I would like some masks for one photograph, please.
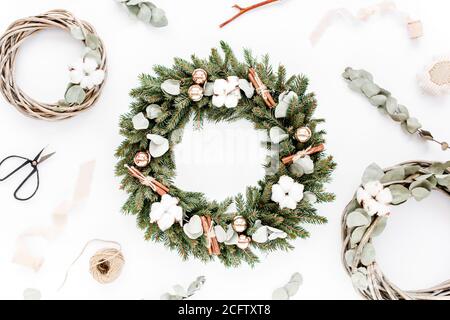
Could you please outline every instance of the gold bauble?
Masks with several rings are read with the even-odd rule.
[[[142,168],[146,167],[150,162],[151,160],[151,156],[149,152],[147,152],[141,151],[136,154],[134,158],[134,163],[137,167]]]
[[[299,142],[304,143],[310,140],[312,136],[312,130],[307,127],[301,127],[296,130],[295,137]]]
[[[204,91],[202,87],[198,85],[194,85],[189,88],[188,93],[189,97],[192,101],[196,102],[200,101],[203,97],[204,93]]]
[[[246,219],[242,216],[238,216],[234,217],[232,225],[233,229],[238,233],[243,233],[247,228],[247,223]]]
[[[199,85],[206,83],[208,75],[206,71],[203,69],[195,69],[192,74],[192,78],[194,82],[195,83]]]
[[[239,235],[237,246],[239,248],[243,250],[245,250],[249,247],[251,242],[251,238],[245,235]]]

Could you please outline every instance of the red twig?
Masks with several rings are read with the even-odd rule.
[[[246,7],[244,8],[236,4],[232,7],[239,10],[239,12],[234,16],[220,25],[220,29],[224,27],[242,15],[252,10],[263,6],[268,4],[280,1],[281,0],[266,0],[248,7]]]

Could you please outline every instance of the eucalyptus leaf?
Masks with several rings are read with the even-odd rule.
[[[279,288],[274,291],[272,295],[272,300],[289,300],[289,295],[286,289],[284,288]]]
[[[352,228],[362,226],[366,226],[370,224],[371,220],[371,219],[364,210],[360,209],[357,209],[357,210],[350,213],[347,217],[346,223],[348,228]]]
[[[405,179],[406,173],[405,175],[405,170],[403,167],[399,167],[387,172],[386,173],[382,178],[381,181],[383,183],[387,183],[397,181],[401,181]]]
[[[92,59],[96,61],[98,65],[101,65],[102,61],[102,57],[100,52],[99,49],[93,50],[89,48],[88,53],[87,51],[85,55],[84,54],[84,58],[88,58]]]
[[[166,93],[170,95],[176,96],[180,94],[181,92],[181,83],[179,80],[169,79],[168,79],[161,84],[161,89]]]
[[[189,297],[196,293],[198,291],[202,288],[206,281],[206,279],[204,276],[200,276],[192,283],[190,285],[187,290],[187,293]]]
[[[417,165],[409,165],[411,166],[406,166],[404,167],[405,173],[406,176],[410,176],[415,174],[420,171],[421,167]]]
[[[396,184],[397,185],[393,185],[389,186],[393,199],[392,202],[393,205],[397,205],[405,202],[411,197],[411,193],[409,189],[408,189],[402,185]]]
[[[41,292],[37,289],[32,288],[28,288],[24,290],[23,294],[24,300],[41,300],[42,296]]]
[[[380,181],[384,175],[384,172],[382,168],[377,165],[378,164],[373,163],[366,169],[363,175],[362,182],[363,185],[369,182],[378,181]]]
[[[372,82],[367,82],[361,87],[361,91],[369,98],[370,98],[379,94],[381,90],[381,88]]]
[[[74,38],[81,41],[85,40],[85,35],[83,31],[80,27],[76,26],[71,26],[70,28],[70,32],[73,38]]]
[[[57,103],[58,106],[61,107],[70,107],[70,104],[65,100],[59,100]]]
[[[430,195],[431,192],[424,188],[420,187],[412,190],[412,194],[414,198],[418,201],[422,201],[423,200]]]
[[[450,186],[450,174],[446,174],[448,175],[440,175],[436,176],[438,184],[445,187],[449,188]]]
[[[430,181],[426,180],[417,180],[410,184],[409,190],[411,191],[414,189],[419,188],[423,188],[429,190],[427,191],[431,191],[434,187],[432,183]]]
[[[413,134],[417,132],[422,126],[418,120],[419,119],[415,118],[411,117],[412,118],[408,118],[406,122],[406,129],[409,133]]]
[[[100,39],[95,35],[91,33],[87,33],[85,41],[87,47],[88,47],[93,50],[97,50],[100,46]]]
[[[366,266],[369,266],[375,261],[376,255],[375,249],[372,243],[367,243],[364,247],[362,251],[361,258],[361,263]]]
[[[155,27],[164,27],[168,25],[168,20],[166,16],[165,11],[159,8],[154,8],[152,11],[152,17],[150,21],[151,24]]]
[[[348,267],[349,265],[349,267],[353,265],[354,258],[355,256],[356,250],[352,249],[347,251],[346,250],[344,257],[345,255],[345,260]]]
[[[149,6],[148,7],[145,3],[141,5],[137,16],[139,20],[140,20],[146,23],[149,23],[152,17],[152,11]]]
[[[367,228],[366,226],[362,226],[357,228],[352,232],[350,239],[350,243],[352,247],[356,245],[360,242],[364,235]]]
[[[387,225],[388,217],[389,216],[384,216],[380,218],[375,226],[371,235],[372,237],[376,237],[380,235],[385,229]]]
[[[79,105],[83,103],[86,97],[86,93],[82,87],[78,85],[76,85],[69,87],[70,88],[66,91],[65,98],[66,102],[69,104],[75,104]]]
[[[367,276],[361,273],[361,272],[357,272],[353,274],[352,273],[351,279],[354,286],[358,289],[363,291],[367,289],[368,287],[368,281]]]
[[[377,95],[370,98],[371,105],[372,103],[375,106],[384,106],[386,104],[387,100],[386,96],[382,95]]]
[[[433,163],[431,166],[426,169],[427,172],[438,175],[442,175],[448,166],[444,163],[436,162],[437,163]]]
[[[173,290],[175,294],[175,295],[180,296],[186,298],[188,297],[187,292],[181,285],[175,285],[173,288]]]

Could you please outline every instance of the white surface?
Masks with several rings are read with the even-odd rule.
[[[372,162],[387,166],[409,159],[445,160],[449,157],[432,144],[423,143],[402,133],[396,124],[380,114],[361,97],[348,89],[340,75],[346,66],[363,67],[374,73],[376,82],[390,90],[438,137],[450,139],[448,127],[450,97],[436,98],[422,95],[415,82],[415,75],[433,56],[448,52],[449,1],[398,1],[399,7],[424,21],[426,37],[416,42],[410,41],[402,24],[390,16],[374,18],[361,27],[340,21],[327,32],[316,48],[310,46],[308,36],[327,10],[343,6],[355,9],[375,2],[369,1],[288,1],[250,13],[221,30],[216,26],[234,13],[230,8],[235,0],[209,1],[154,0],[169,13],[170,25],[167,29],[155,29],[129,19],[125,11],[111,0],[1,1],[0,8],[0,30],[4,30],[15,19],[57,8],[65,8],[93,24],[105,42],[109,55],[109,76],[102,97],[93,109],[69,121],[50,123],[25,118],[1,98],[0,118],[1,158],[10,154],[33,155],[48,143],[59,153],[41,167],[42,186],[36,198],[26,204],[13,200],[12,193],[17,182],[0,183],[0,248],[0,298],[21,298],[26,287],[40,288],[44,298],[131,299],[156,299],[175,284],[187,285],[199,275],[207,276],[207,285],[195,296],[200,299],[269,299],[273,290],[287,282],[293,272],[302,272],[304,283],[296,299],[358,299],[340,262],[340,213],[357,186],[364,168]],[[119,114],[127,112],[130,101],[127,93],[137,85],[137,74],[150,72],[153,64],[171,65],[172,57],[204,56],[222,39],[228,41],[239,55],[241,47],[248,47],[258,54],[270,53],[274,64],[284,63],[290,73],[304,73],[311,78],[310,90],[316,92],[319,102],[318,116],[327,118],[328,152],[334,155],[339,165],[328,188],[337,194],[337,202],[320,207],[320,212],[329,218],[329,225],[308,228],[313,235],[309,240],[297,240],[295,252],[271,254],[254,268],[225,269],[219,262],[205,265],[196,261],[182,262],[175,252],[168,251],[161,245],[143,241],[143,233],[135,228],[135,217],[121,215],[120,208],[127,196],[119,187],[119,179],[114,176],[114,150],[123,139],[118,133]],[[438,195],[434,195],[419,205],[413,201],[395,212],[384,235],[376,241],[379,262],[387,275],[402,288],[426,287],[448,279],[450,231],[449,201]],[[25,42],[17,61],[17,76],[24,89],[35,98],[52,101],[62,97],[67,81],[66,66],[78,56],[81,47],[64,32],[48,31]],[[95,158],[97,165],[91,198],[82,208],[73,213],[63,235],[51,243],[36,241],[34,248],[45,255],[46,261],[41,271],[36,273],[11,263],[17,237],[29,227],[49,225],[51,213],[58,204],[71,196],[79,164]],[[257,156],[240,163],[234,155],[229,162],[213,166],[205,159],[194,159],[191,168],[188,161],[180,161],[178,183],[187,189],[206,191],[209,197],[219,199],[242,191],[262,175]],[[87,271],[87,260],[97,247],[92,247],[72,271],[64,290],[56,292],[67,267],[90,238],[112,239],[122,243],[127,262],[123,275],[113,284],[104,287],[94,282]],[[210,154],[222,146],[227,151],[239,150],[229,139],[256,149],[257,141],[249,124],[244,122],[230,127],[224,125],[195,134],[196,148],[206,141],[202,154]],[[229,130],[218,140],[219,146],[212,144],[210,138],[219,134],[219,130]],[[234,134],[235,129],[246,130],[247,134]]]

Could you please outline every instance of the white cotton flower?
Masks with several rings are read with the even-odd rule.
[[[287,208],[292,210],[296,209],[298,203],[303,199],[303,195],[304,187],[303,185],[294,181],[291,177],[287,176],[282,176],[279,180],[278,184],[272,185],[272,195],[271,200],[279,204],[281,209]]]
[[[162,197],[160,202],[153,203],[151,207],[150,214],[151,223],[157,222],[158,226],[161,231],[165,231],[169,229],[176,221],[182,224],[183,212],[182,208],[178,204],[179,200],[165,193]]]
[[[99,70],[99,66],[95,60],[91,58],[82,59],[81,58],[69,67],[70,73],[70,82],[73,84],[80,85],[83,89],[87,89],[89,90],[100,84],[104,81],[105,75],[105,71],[100,69]]]
[[[239,85],[239,77],[231,76],[226,79],[228,80],[221,79],[217,79],[214,83],[214,95],[212,101],[213,105],[217,107],[222,107],[224,106],[228,108],[236,108],[242,96],[241,95]]]
[[[370,196],[374,197],[383,190],[383,186],[381,182],[379,181],[372,181],[374,182],[369,182],[366,184],[364,186],[365,191],[367,191],[370,195]]]
[[[392,193],[389,188],[384,188],[381,182],[377,181],[369,182],[364,185],[358,189],[356,197],[359,204],[362,205],[369,215],[372,216],[377,214],[381,216],[389,214],[390,210],[388,205],[393,201]]]

